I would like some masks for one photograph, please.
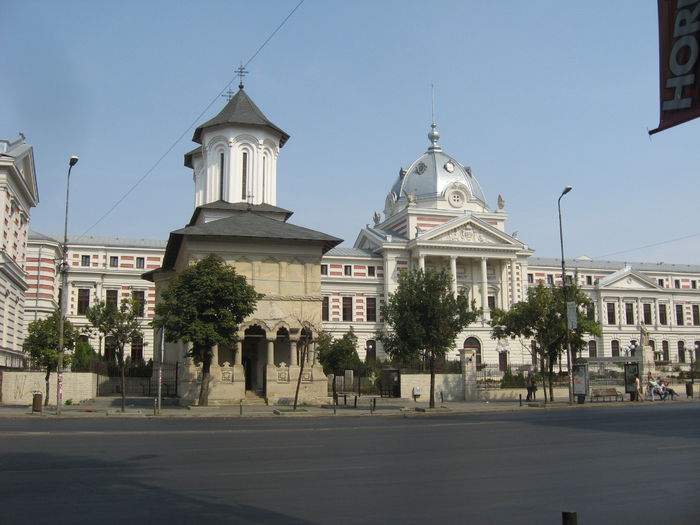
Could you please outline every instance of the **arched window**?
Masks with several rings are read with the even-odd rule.
[[[482,364],[482,360],[481,345],[478,339],[474,337],[469,337],[464,341],[463,348],[474,352],[475,359],[475,363],[478,365]]]
[[[620,345],[618,340],[612,340],[611,343],[611,353],[612,357],[619,357],[620,355]]]
[[[596,341],[591,339],[588,343],[589,357],[597,357],[597,348]]]
[[[376,340],[368,340],[366,343],[366,351],[365,362],[367,363],[376,362]]]
[[[241,199],[246,202],[248,195],[247,196],[248,189],[248,152],[243,150],[242,154],[241,177]]]
[[[219,172],[220,200],[225,200],[224,187],[225,176],[224,153],[222,152],[220,153]]]

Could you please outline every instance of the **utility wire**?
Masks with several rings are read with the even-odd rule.
[[[594,257],[592,259],[601,259],[609,257],[615,255],[626,253],[643,249],[654,247],[679,241],[695,237],[700,236],[700,233],[697,233],[669,240],[629,249],[610,253]]]
[[[78,237],[83,237],[99,224],[125,200],[157,167],[163,160],[201,119],[204,115],[224,93],[234,81],[234,76],[227,84],[200,113],[193,121],[188,128],[184,130],[172,144],[145,173],[145,174],[138,179],[115,204],[108,209],[101,217]],[[302,4],[306,0],[300,0],[299,2],[262,44],[245,64],[245,67],[249,65]]]

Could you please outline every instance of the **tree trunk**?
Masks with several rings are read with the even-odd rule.
[[[210,373],[210,368],[212,359],[212,355],[206,355],[203,361],[202,374],[202,381],[200,389],[199,399],[198,404],[200,406],[208,406],[209,383]]]
[[[303,344],[302,351],[301,360],[301,364],[298,378],[296,388],[294,402],[293,406],[293,410],[296,411],[297,407],[298,397],[304,366],[306,360],[307,350],[308,344]]]
[[[435,386],[435,360],[431,357],[429,361],[430,363],[430,401],[429,408],[435,408],[435,398],[434,394]]]
[[[46,371],[45,380],[45,393],[44,406],[48,406],[50,389],[50,378],[51,368],[47,367]]]

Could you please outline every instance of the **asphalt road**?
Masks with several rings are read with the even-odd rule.
[[[571,410],[401,418],[161,419],[0,419],[0,523],[16,524],[69,523],[131,524],[150,523],[178,524],[239,523],[245,524],[446,523],[561,524],[561,511],[577,511],[579,524],[695,524],[700,522],[700,405],[659,403],[653,405]]]

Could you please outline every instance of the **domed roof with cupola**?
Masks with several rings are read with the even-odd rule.
[[[464,210],[483,212],[489,211],[484,193],[478,181],[471,173],[471,169],[444,152],[438,143],[440,136],[436,124],[432,123],[428,138],[431,144],[426,152],[406,169],[402,168],[387,197],[384,212],[387,218],[410,204],[425,208]]]

